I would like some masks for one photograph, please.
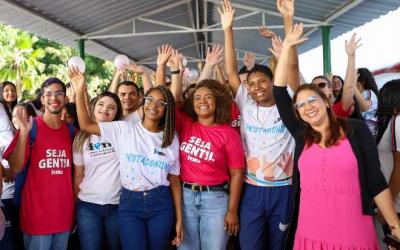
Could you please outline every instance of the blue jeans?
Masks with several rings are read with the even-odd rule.
[[[83,250],[97,250],[103,248],[103,243],[107,242],[108,249],[113,250],[117,250],[121,248],[118,226],[118,205],[112,204],[101,205],[78,200],[76,208],[76,217],[80,242],[81,248]]]
[[[257,186],[244,183],[240,212],[240,231],[239,236],[241,248],[243,250],[260,250],[265,249],[276,250],[280,250],[284,249],[284,241],[287,233],[293,201],[291,193],[292,193],[292,186],[267,187]]]
[[[5,217],[6,221],[5,232],[3,237],[0,241],[0,249],[15,250],[24,250],[23,242],[23,238],[22,233],[19,226],[19,207],[14,206],[12,197],[11,199],[3,199],[2,202],[5,206],[1,208]]]
[[[23,234],[25,249],[28,250],[66,250],[68,244],[69,232],[66,232],[62,233],[53,234],[41,235],[35,235]]]
[[[119,225],[122,248],[128,250],[157,250],[166,249],[174,221],[174,209],[171,194],[169,187],[164,186],[160,186],[150,190],[142,192],[136,192],[125,189],[122,190],[120,199],[119,210]]]
[[[229,237],[227,233],[224,229],[224,223],[225,217],[228,207],[228,194],[223,191],[209,191],[197,192],[187,188],[183,188],[183,212],[184,238],[182,244],[177,248],[180,250],[219,250],[226,249],[226,247]]]

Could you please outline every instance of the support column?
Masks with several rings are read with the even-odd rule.
[[[331,27],[329,26],[325,26],[321,27],[322,36],[323,56],[323,67],[324,75],[327,76],[330,72],[331,74],[331,55],[330,36],[330,31]]]
[[[83,39],[79,39],[78,41],[77,39],[78,55],[84,60],[85,58],[85,40]]]

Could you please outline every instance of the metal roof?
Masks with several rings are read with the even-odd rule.
[[[219,22],[219,15],[217,11],[220,1],[215,0],[61,0],[0,0],[0,22],[31,32],[69,46],[76,46],[75,40],[81,38],[89,39],[85,44],[85,48],[88,53],[111,61],[118,54],[124,54],[136,61],[146,62],[151,65],[155,60],[157,46],[164,43],[169,43],[184,53],[190,61],[204,57],[204,49],[207,44],[214,43],[223,43],[223,34]],[[295,22],[304,22],[307,27],[305,31],[310,40],[299,48],[300,53],[309,50],[321,44],[321,35],[318,26],[332,24],[331,35],[332,39],[350,30],[399,7],[400,1],[396,0],[323,0],[319,1],[311,0],[296,0]],[[283,36],[282,19],[277,13],[275,0],[232,0],[233,4],[236,9],[235,32],[235,45],[240,59],[244,51],[252,51],[256,53],[259,62],[265,61],[269,54],[268,50],[270,43],[257,34],[257,27],[264,24],[273,28],[279,35]]]

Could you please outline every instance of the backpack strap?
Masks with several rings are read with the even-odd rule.
[[[390,127],[391,134],[391,138],[392,150],[393,152],[396,151],[397,147],[396,138],[395,130],[396,126],[396,117],[393,117],[391,124],[391,129]]]
[[[67,128],[68,126],[69,133],[71,140],[72,141],[73,141],[76,133],[76,129],[73,124],[69,123],[67,123]]]

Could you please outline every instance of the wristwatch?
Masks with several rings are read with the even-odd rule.
[[[169,72],[171,73],[169,74],[179,74],[180,73],[180,69],[177,70]]]

